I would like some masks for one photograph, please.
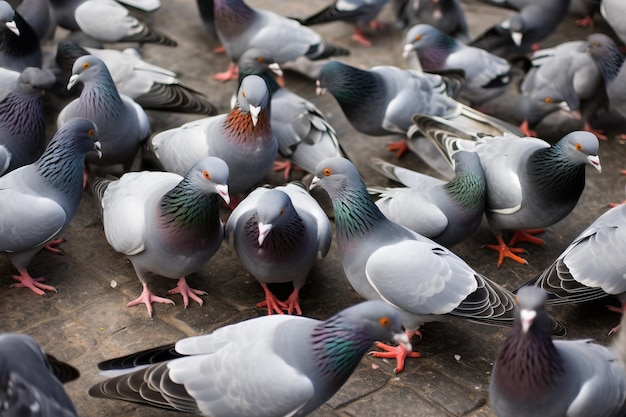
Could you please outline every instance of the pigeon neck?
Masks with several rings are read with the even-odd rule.
[[[424,70],[439,70],[446,69],[446,61],[450,53],[453,49],[455,45],[454,39],[447,36],[439,36],[436,42],[431,45],[424,48],[419,48],[417,51],[418,57],[421,65]]]
[[[456,168],[456,177],[446,184],[446,188],[453,199],[464,209],[481,211],[484,209],[486,194],[486,181],[482,170],[479,166],[477,172],[474,172]]]
[[[349,120],[362,118],[364,114],[370,114],[372,110],[377,108],[384,103],[385,97],[385,92],[379,75],[372,72],[354,68],[346,68],[344,73],[331,73],[329,77],[329,84],[327,88],[333,95],[339,104]]]
[[[36,169],[44,181],[53,187],[69,196],[76,195],[79,200],[82,193],[82,181],[85,162],[85,153],[80,151],[78,147],[78,141],[73,138],[67,138],[55,139],[53,138],[41,157],[35,163]]]
[[[605,81],[605,85],[607,85],[616,78],[624,62],[625,58],[624,54],[619,50],[617,46],[612,45],[607,52],[607,53],[599,55],[598,59],[600,63],[599,68],[602,75]]]
[[[223,122],[221,130],[225,138],[238,144],[256,147],[269,143],[273,138],[269,117],[269,102],[260,112],[255,126],[250,113],[242,111],[241,107],[238,105],[227,115]]]
[[[555,201],[561,204],[568,202],[575,204],[578,200],[584,188],[585,180],[585,166],[581,164],[574,164],[567,157],[562,148],[561,144],[558,143],[550,147],[538,150],[530,156],[527,173],[529,181],[541,197],[540,201],[544,201],[551,205]]]
[[[226,35],[238,35],[242,29],[250,25],[254,18],[255,11],[252,9],[241,0],[215,0],[214,6],[215,16],[215,23],[219,33]]]
[[[537,400],[544,396],[550,395],[565,372],[560,355],[551,339],[547,329],[540,331],[532,326],[527,333],[523,335],[520,324],[516,324],[513,334],[506,341],[496,360],[496,365],[494,373],[495,382],[503,396],[517,399],[523,403]]]
[[[288,252],[291,253],[302,248],[301,242],[305,236],[305,225],[301,217],[294,211],[289,222],[285,222],[281,226],[273,227],[259,248],[275,254]],[[253,242],[258,242],[258,220],[256,216],[247,224],[246,230],[248,238]]]
[[[164,195],[161,200],[160,206],[163,222],[167,226],[174,226],[180,228],[185,228],[196,230],[200,233],[205,234],[218,227],[221,227],[219,219],[219,196],[214,193],[204,193],[200,192],[193,187],[188,177],[185,177],[178,185]]]
[[[41,93],[31,94],[23,92],[19,88],[11,91],[0,104],[0,121],[3,127],[11,136],[23,138],[24,140],[20,141],[20,146],[28,147],[36,144],[26,140],[26,138],[36,137],[41,139],[41,143],[37,144],[37,148],[42,152],[45,144],[45,119],[43,105],[43,101]]]
[[[90,106],[96,106],[101,114],[108,112],[110,118],[123,118],[123,113],[126,108],[122,99],[119,94],[116,86],[107,68],[102,68],[103,74],[95,81],[88,81],[80,95],[79,100],[84,103],[89,103]]]

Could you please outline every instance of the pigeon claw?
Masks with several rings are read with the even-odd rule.
[[[498,267],[500,267],[503,263],[505,258],[509,258],[519,263],[524,264],[528,264],[528,262],[523,258],[514,254],[519,253],[525,253],[524,249],[520,248],[513,248],[508,246],[503,240],[501,235],[497,235],[498,245],[490,244],[484,245],[484,247],[499,252]]]
[[[405,361],[407,357],[417,358],[422,357],[420,353],[415,351],[411,352],[407,351],[402,345],[392,346],[379,342],[374,343],[378,348],[384,351],[373,351],[369,353],[374,357],[383,358],[396,359],[396,367],[393,373],[398,374],[404,370]]]
[[[46,279],[43,277],[34,278],[29,275],[27,271],[23,270],[24,271],[19,271],[21,275],[13,275],[12,278],[19,282],[14,284],[9,287],[14,288],[28,288],[36,294],[40,296],[46,295],[45,291],[52,291],[57,292],[56,288],[52,286],[40,283]]]
[[[59,255],[64,255],[63,251],[55,247],[65,242],[65,239],[61,238],[57,239],[56,239],[49,241],[44,247],[44,249],[51,253]]]
[[[186,281],[185,277],[181,277],[178,282],[176,287],[172,289],[167,292],[169,294],[181,294],[183,301],[184,308],[188,308],[187,307],[189,303],[189,298],[195,301],[201,306],[203,305],[203,300],[197,296],[202,295],[207,295],[207,292],[189,287]]]
[[[403,155],[409,151],[409,148],[407,143],[406,140],[398,140],[400,141],[395,141],[388,144],[387,149],[387,150],[392,152],[396,151],[396,156],[399,160]]]
[[[136,299],[128,303],[127,307],[135,306],[142,303],[145,304],[150,318],[152,317],[153,311],[152,307],[152,303],[155,302],[166,304],[170,304],[175,305],[174,301],[170,299],[165,298],[156,296],[152,292],[147,286],[144,282],[143,286],[143,290],[140,296]]]
[[[539,246],[543,246],[546,242],[542,239],[538,238],[533,235],[545,232],[545,230],[541,228],[535,228],[537,229],[517,230],[515,231],[513,236],[508,244],[509,248],[518,242],[526,242],[534,244]]]

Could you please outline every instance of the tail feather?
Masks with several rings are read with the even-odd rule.
[[[350,51],[347,49],[338,45],[323,40],[320,44],[312,45],[305,55],[308,59],[313,60],[317,60],[324,59],[336,56],[345,56],[350,55]]]

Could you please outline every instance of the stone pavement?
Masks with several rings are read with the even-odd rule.
[[[44,275],[59,291],[40,298],[25,289],[9,289],[13,268],[5,255],[0,257],[0,330],[30,333],[46,350],[77,367],[83,375],[66,387],[81,416],[165,417],[181,414],[137,405],[89,398],[86,390],[99,379],[96,363],[104,359],[168,343],[187,336],[206,333],[225,325],[266,313],[253,307],[264,296],[260,287],[224,244],[207,266],[189,278],[190,285],[207,291],[203,307],[193,303],[185,310],[179,296],[173,296],[176,306],[157,304],[151,320],[143,306],[129,308],[125,305],[142,291],[130,263],[107,244],[90,195],[86,192],[78,213],[65,233],[64,257],[43,251],[32,260],[29,270],[34,277]],[[317,417],[356,416],[493,416],[488,405],[488,383],[493,359],[509,330],[459,321],[429,323],[422,328],[423,339],[414,341],[414,348],[423,354],[421,359],[408,360],[404,373],[394,375],[395,362],[366,357],[351,379],[328,403],[313,414]],[[625,179],[619,176],[619,169],[626,168],[625,147],[616,138],[601,144],[602,175],[589,169],[587,186],[578,207],[567,219],[545,231],[546,247],[527,247],[528,266],[517,265],[507,260],[501,268],[496,268],[496,255],[480,245],[494,240],[485,223],[473,237],[453,249],[476,269],[512,290],[549,264],[583,228],[605,211],[607,202],[623,200]],[[182,81],[203,92],[225,112],[235,83],[222,84],[211,79],[212,73],[226,69],[227,57],[211,52],[216,43],[207,39],[201,30],[194,2],[187,0],[164,0],[162,8],[147,17],[155,27],[179,41],[179,47],[144,46],[144,59],[178,72]],[[398,162],[385,146],[393,137],[367,137],[352,130],[331,95],[317,97],[312,80],[291,73],[287,75],[287,87],[316,103],[328,116],[350,158],[355,162],[368,184],[386,184],[385,180],[366,165],[369,158],[375,156]],[[321,319],[361,300],[345,279],[333,242],[329,256],[317,263],[301,293],[303,314]],[[392,27],[375,35],[373,48],[364,48],[350,40],[352,27],[341,22],[315,27],[330,40],[351,47],[352,53],[345,61],[362,66],[389,64],[407,67],[401,56],[402,35]],[[568,325],[568,338],[593,338],[604,345],[611,342],[607,332],[620,318],[603,307],[616,300],[608,299],[597,303],[559,308],[551,311]],[[464,5],[474,35],[509,12],[482,4],[476,0],[465,0]],[[303,16],[322,7],[328,1],[249,0],[252,5],[272,9],[288,15]],[[155,133],[199,117],[150,111],[150,117]],[[593,30],[576,28],[570,15],[544,46],[569,38],[582,39]],[[65,102],[47,96],[50,135],[54,131],[55,114]],[[415,155],[406,155],[399,163],[412,168],[430,171]],[[156,277],[150,287],[161,294],[173,286],[174,281]],[[282,176],[271,173],[267,182],[280,184]],[[387,22],[393,21],[389,9],[380,17]],[[608,30],[601,22],[596,30]],[[289,286],[277,288],[287,294]]]

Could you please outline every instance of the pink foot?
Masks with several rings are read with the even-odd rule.
[[[256,308],[266,307],[269,315],[271,315],[275,313],[280,314],[284,314],[283,310],[287,310],[288,306],[286,303],[279,300],[271,292],[268,287],[266,283],[260,283],[265,293],[266,299],[256,304]]]
[[[498,245],[489,244],[484,246],[487,248],[499,252],[498,264],[497,265],[499,268],[503,263],[505,256],[519,263],[524,264],[529,264],[525,259],[514,254],[518,253],[522,253],[525,251],[521,248],[512,248],[508,246],[503,240],[501,235],[497,235]]]
[[[392,346],[379,342],[374,343],[378,348],[383,350],[382,352],[378,351],[374,351],[369,353],[374,357],[383,358],[396,359],[396,367],[393,373],[398,374],[403,371],[405,363],[406,357],[418,358],[422,355],[418,352],[410,352],[402,345]],[[411,335],[412,336],[411,332],[406,332],[410,339]]]
[[[371,47],[372,44],[370,40],[366,38],[360,29],[356,28],[355,27],[355,31],[351,38],[353,40],[365,47]]]
[[[149,316],[151,318],[153,313],[152,304],[153,302],[157,302],[166,304],[170,304],[175,305],[174,301],[166,298],[155,296],[145,283],[143,283],[143,290],[140,296],[136,299],[128,303],[127,307],[135,306],[142,303],[146,305]]]
[[[284,178],[286,182],[287,180],[288,182],[291,171],[294,170],[302,171],[302,168],[299,167],[288,160],[284,161],[275,161],[273,164],[273,170],[277,172],[280,171],[284,170]]]
[[[585,28],[590,27],[588,28],[593,28],[595,24],[593,17],[589,15],[575,21],[575,24],[580,27]]]
[[[396,157],[400,159],[403,155],[409,151],[409,148],[407,142],[403,139],[404,140],[395,141],[388,144],[387,149],[389,151],[395,151],[396,153]]]
[[[9,287],[14,288],[28,288],[36,294],[41,296],[45,295],[45,291],[52,291],[57,292],[56,287],[40,283],[45,280],[44,277],[32,278],[26,270],[19,270],[20,275],[13,275],[12,278],[19,282],[14,284]]]
[[[621,303],[620,307],[611,306],[607,306],[607,307],[610,311],[615,312],[619,314],[623,314],[626,310],[626,303]],[[609,335],[611,335],[620,331],[621,325],[622,324],[618,324],[618,325],[609,330]]]
[[[525,136],[530,137],[536,137],[536,131],[532,130],[529,126],[528,120],[525,119],[519,127],[519,128]]]
[[[187,308],[189,302],[189,298],[195,301],[200,305],[203,306],[203,300],[197,296],[200,295],[208,295],[205,291],[194,289],[188,286],[185,277],[181,277],[178,282],[176,287],[168,291],[168,294],[180,294],[182,295],[184,307]]]
[[[300,306],[299,297],[299,290],[295,287],[293,291],[290,295],[284,304],[286,305],[286,310],[288,314],[292,314],[295,309],[296,314],[298,315],[302,315],[302,311]]]
[[[596,135],[599,140],[608,140],[608,137],[605,135],[603,130],[594,128],[589,125],[586,121],[583,128],[586,132],[587,131]]]
[[[508,244],[509,248],[518,242],[528,242],[539,246],[543,246],[546,242],[542,239],[538,238],[533,235],[537,234],[542,233],[546,230],[539,228],[535,229],[521,230],[516,230],[513,236]]]
[[[217,73],[213,75],[213,79],[224,82],[231,80],[235,80],[238,79],[239,73],[238,65],[232,62],[229,64],[229,68],[225,72]]]
[[[223,45],[214,48],[213,52],[216,54],[222,54],[226,52],[226,51]]]
[[[54,254],[63,255],[63,251],[55,247],[65,242],[66,241],[62,238],[58,238],[60,239],[55,239],[47,243],[44,247],[44,249]]]

